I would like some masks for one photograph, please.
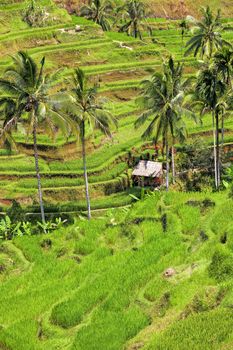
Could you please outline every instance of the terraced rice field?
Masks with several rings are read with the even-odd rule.
[[[59,90],[64,88],[76,67],[82,67],[89,77],[99,85],[100,94],[105,97],[110,108],[119,121],[118,129],[114,131],[114,140],[109,140],[99,134],[89,140],[87,164],[90,178],[93,206],[98,206],[105,196],[114,195],[115,199],[113,206],[118,203],[118,195],[120,204],[129,203],[128,193],[122,193],[129,185],[130,172],[126,163],[128,151],[132,151],[139,155],[143,143],[141,139],[142,129],[134,130],[134,121],[141,111],[136,98],[140,92],[140,83],[143,78],[147,77],[154,71],[161,69],[162,60],[172,54],[178,60],[184,60],[186,76],[195,75],[198,62],[192,57],[183,57],[184,46],[179,27],[179,21],[166,21],[162,19],[151,20],[153,31],[153,37],[144,36],[143,42],[121,33],[111,32],[104,33],[100,27],[85,19],[75,16],[70,16],[62,9],[52,8],[58,20],[47,27],[30,29],[20,20],[24,1],[7,5],[0,5],[0,75],[11,61],[9,54],[13,54],[19,50],[27,50],[35,59],[39,60],[45,55],[48,72],[62,68]],[[42,133],[38,136],[43,189],[47,204],[73,202],[77,200],[84,201],[84,191],[82,175],[82,166],[80,145],[76,145],[72,138],[67,142],[59,133],[55,141]],[[34,163],[32,156],[32,139],[19,131],[15,136],[18,146],[18,154],[9,155],[2,152],[0,158],[0,182],[1,194],[0,203],[4,206],[13,199],[17,199],[24,205],[30,205],[36,202]],[[211,130],[211,120],[208,116],[203,119],[203,125],[195,125],[192,121],[187,121],[190,137],[196,137]],[[227,131],[225,141],[230,144],[233,140],[233,122],[229,120],[226,124]],[[233,31],[227,31],[223,36],[228,40],[233,41]],[[232,26],[233,20],[227,19],[225,25]],[[80,25],[81,31],[75,33],[75,25]],[[206,140],[211,143],[211,136],[206,135]],[[184,43],[188,38],[188,34],[184,37]],[[126,48],[120,47],[122,42]]]
[[[57,349],[68,350],[136,350],[166,350],[170,349],[183,350],[188,348],[198,350],[231,349],[233,344],[232,321],[232,278],[233,274],[232,261],[232,215],[231,202],[225,193],[157,193],[137,203],[130,209],[110,211],[108,216],[93,220],[89,223],[80,220],[73,225],[48,235],[36,235],[29,237],[21,237],[2,244],[0,252],[0,264],[2,268],[0,276],[1,289],[0,300],[0,348],[10,350],[53,350]],[[171,274],[168,278],[164,273],[169,269]]]
[[[40,216],[35,173],[32,135],[27,135],[21,123],[13,135],[17,145],[14,150],[0,149],[0,218],[16,199],[24,209],[24,219],[31,223],[20,223],[17,208],[9,216],[16,221],[11,228],[2,227],[5,221],[1,219],[0,255],[0,350],[233,350],[233,233],[232,188],[220,191],[186,192],[178,192],[173,185],[170,191],[148,191],[132,186],[130,166],[143,155],[154,153],[154,144],[141,140],[142,128],[134,129],[134,122],[142,111],[138,99],[142,80],[161,68],[163,60],[171,55],[184,63],[186,77],[195,76],[199,63],[194,57],[183,57],[185,41],[190,37],[188,33],[182,38],[178,20],[151,19],[152,38],[145,33],[142,41],[117,32],[103,32],[100,27],[85,19],[67,13],[64,9],[58,8],[52,0],[41,0],[41,5],[46,5],[52,17],[46,28],[29,28],[21,19],[26,0],[0,0],[0,77],[11,62],[11,55],[20,50],[27,50],[38,62],[45,56],[48,73],[61,69],[58,85],[54,90],[64,91],[70,83],[74,68],[81,67],[92,81],[99,85],[99,92],[118,122],[111,139],[87,129],[87,163],[93,218],[89,221],[84,217],[86,207],[81,146],[72,135],[67,141],[57,130],[54,140],[45,134],[42,125],[38,132],[39,161],[46,217],[68,219],[56,228],[43,230],[38,220]],[[212,120],[207,114],[198,124],[186,119],[190,139],[204,138],[207,148],[212,146]],[[225,119],[225,149],[229,149],[227,161],[233,153],[233,118]],[[233,43],[233,18],[223,20],[228,28],[223,37]],[[30,229],[15,232],[17,224]],[[176,144],[177,154],[183,145]],[[214,0],[214,5],[218,6],[220,0]],[[75,31],[77,24],[81,30]]]

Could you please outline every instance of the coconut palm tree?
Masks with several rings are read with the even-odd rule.
[[[168,191],[169,185],[169,148],[172,147],[172,163],[174,167],[174,143],[176,138],[183,142],[186,136],[186,128],[183,116],[195,118],[195,114],[183,107],[184,95],[186,84],[182,83],[182,75],[183,67],[179,62],[177,65],[171,57],[163,66],[163,73],[155,73],[150,79],[142,81],[142,89],[143,87],[141,101],[145,110],[140,117],[136,120],[135,125],[137,128],[147,122],[148,124],[142,136],[143,139],[150,138],[153,134],[156,144],[161,136],[162,140],[162,143],[166,150],[166,188]],[[173,168],[173,178],[175,174],[175,172]]]
[[[112,138],[111,130],[111,126],[116,123],[110,112],[104,107],[104,101],[97,96],[98,90],[96,86],[90,86],[87,78],[81,69],[76,69],[71,83],[72,85],[72,89],[67,100],[66,111],[71,118],[75,121],[80,136],[82,147],[83,167],[84,171],[85,189],[88,217],[89,221],[91,217],[91,210],[89,190],[86,156],[86,140],[88,131],[92,132],[96,129],[98,129],[109,137]]]
[[[148,30],[151,35],[151,30],[150,26],[146,23],[146,8],[145,4],[141,1],[137,0],[130,0],[126,2],[126,4],[122,7],[117,10],[122,14],[122,19],[125,23],[120,27],[119,32],[125,32],[129,35],[134,37],[135,38],[140,38],[142,41],[142,34],[144,30]]]
[[[212,116],[213,132],[214,154],[215,185],[218,190],[220,183],[220,163],[219,140],[219,118],[224,115],[227,109],[227,100],[226,96],[227,86],[225,82],[218,75],[215,67],[211,66],[209,67],[205,67],[200,71],[198,75],[196,84],[195,89],[196,100],[197,100],[196,104],[200,106],[201,116],[207,112],[211,112]]]
[[[215,53],[213,57],[213,63],[218,74],[220,75],[224,82],[232,88],[232,84],[233,66],[233,51],[231,48],[227,47],[224,46]]]
[[[230,46],[232,45],[222,38],[222,33],[224,29],[221,20],[221,13],[219,9],[216,15],[213,14],[209,6],[205,7],[207,8],[202,8],[202,14],[203,16],[201,21],[193,20],[195,26],[192,28],[193,34],[191,38],[186,44],[187,49],[185,53],[186,56],[193,52],[195,57],[199,54],[201,58],[206,57],[210,59],[215,51],[223,46],[223,45]]]
[[[223,47],[223,48],[218,50],[213,57],[213,63],[217,72],[217,73],[224,82],[228,85],[230,90],[233,91],[232,81],[233,69],[233,51],[231,48],[227,47]],[[224,112],[221,117],[221,126],[222,138],[221,142],[223,146],[224,140],[224,118],[226,115]]]
[[[80,15],[83,16],[93,21],[101,26],[104,31],[106,31],[110,30],[111,26],[111,24],[110,20],[112,17],[111,12],[112,14],[113,7],[113,3],[109,0],[91,0],[88,5],[86,5],[82,6]]]
[[[179,23],[179,27],[181,31],[181,38],[182,40],[181,51],[183,57],[184,45],[184,38],[186,33],[189,29],[188,21],[184,19]]]
[[[7,149],[12,150],[13,145],[15,149],[16,147],[14,140],[12,136],[12,132],[13,126],[16,128],[17,124],[14,124],[14,116],[16,115],[17,111],[17,105],[16,101],[15,101],[9,97],[0,97],[0,120],[2,120],[2,127],[0,132],[0,136],[2,134],[1,140],[0,140],[3,146]]]
[[[71,131],[71,121],[67,116],[63,116],[57,112],[56,106],[57,98],[51,95],[51,89],[57,80],[58,74],[44,74],[44,70],[45,58],[43,58],[39,65],[25,52],[21,51],[13,57],[13,65],[6,69],[4,76],[0,81],[0,89],[1,95],[0,104],[5,104],[11,111],[11,118],[7,113],[6,118],[1,134],[2,138],[8,133],[11,128],[22,122],[28,124],[28,133],[32,133],[33,137],[33,144],[36,174],[38,186],[38,191],[42,222],[45,223],[45,218],[42,191],[39,164],[38,148],[37,139],[38,123],[43,122],[44,127],[54,132],[55,126],[60,127],[67,137]]]

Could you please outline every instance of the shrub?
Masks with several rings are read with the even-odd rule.
[[[29,26],[34,27],[40,27],[46,24],[45,23],[45,22],[48,17],[48,15],[44,8],[43,8],[34,0],[30,0],[24,12],[23,13],[23,19]]]
[[[0,221],[0,240],[11,240],[13,237],[18,235],[20,231],[19,231],[21,224],[21,223],[14,224],[9,217],[10,216],[6,216],[5,218]]]
[[[24,212],[20,204],[15,200],[12,201],[12,206],[7,210],[7,214],[10,218],[13,221],[11,222],[15,222],[22,221],[24,218]]]

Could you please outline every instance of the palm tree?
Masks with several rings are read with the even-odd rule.
[[[108,31],[111,27],[111,23],[109,19],[113,18],[112,17],[111,14],[113,9],[113,5],[111,1],[109,0],[91,0],[88,5],[86,5],[82,6],[80,15],[86,17],[89,19],[100,25],[104,31]]]
[[[0,136],[2,133],[1,141],[4,147],[5,148],[11,150],[13,146],[16,147],[14,140],[12,136],[12,128],[17,126],[14,122],[14,116],[16,115],[17,111],[17,105],[16,101],[15,101],[9,97],[0,97],[0,119],[3,120]]]
[[[218,50],[215,54],[213,58],[213,63],[218,74],[223,81],[228,85],[230,90],[232,91],[233,89],[232,83],[233,67],[233,50],[228,47],[223,47],[222,49]],[[225,114],[226,113],[222,114],[221,123],[221,128],[222,138],[221,142],[223,146],[224,140],[224,118]]]
[[[224,29],[221,20],[221,13],[219,9],[215,17],[209,7],[208,5],[206,8],[202,8],[203,17],[201,21],[194,21],[193,34],[192,38],[188,41],[186,45],[187,49],[185,53],[186,56],[193,52],[195,57],[199,54],[202,59],[205,55],[210,60],[215,50],[220,49],[223,45],[230,46],[232,45],[222,38],[222,33]]]
[[[189,26],[187,20],[183,19],[180,23],[179,25],[181,32],[181,36],[182,42],[181,51],[183,57],[184,43],[184,39],[185,33],[189,30]]]
[[[67,137],[71,131],[70,125],[72,125],[68,117],[62,115],[57,112],[55,104],[57,101],[56,97],[51,98],[51,89],[54,85],[58,76],[56,73],[54,75],[44,74],[44,69],[45,59],[44,57],[38,66],[35,62],[26,52],[21,51],[13,57],[13,65],[6,70],[4,78],[0,79],[0,85],[1,97],[0,104],[6,104],[11,109],[12,113],[11,119],[6,113],[6,120],[1,133],[2,138],[8,133],[10,129],[26,119],[26,121],[29,126],[28,133],[32,132],[33,138],[33,144],[36,174],[38,186],[38,191],[42,222],[45,223],[45,218],[41,182],[37,141],[38,122],[42,122],[45,127],[49,128],[54,132],[55,126],[59,126]]]
[[[138,127],[149,121],[149,123],[141,138],[146,139],[152,136],[155,130],[154,140],[157,143],[160,137],[162,137],[162,143],[166,150],[166,188],[168,191],[169,185],[169,148],[172,147],[172,164],[174,164],[174,143],[176,138],[183,142],[186,136],[186,127],[183,117],[186,116],[194,118],[194,114],[183,107],[184,91],[186,84],[182,84],[182,75],[183,67],[179,62],[177,65],[171,57],[163,66],[163,73],[156,73],[149,79],[142,82],[143,90],[141,99],[145,110],[139,118],[135,121],[135,126]],[[173,170],[173,176],[175,175],[174,168]]]
[[[199,73],[197,79],[195,90],[196,97],[197,103],[201,108],[201,113],[202,115],[207,112],[211,112],[212,114],[213,133],[214,147],[214,158],[215,180],[215,184],[217,190],[220,184],[220,163],[219,140],[219,116],[224,115],[227,108],[226,93],[227,88],[226,84],[219,76],[216,71],[215,67],[204,67]]]
[[[149,25],[147,24],[145,20],[146,16],[146,8],[145,4],[141,1],[135,0],[128,0],[124,6],[118,9],[119,12],[122,13],[122,18],[125,23],[120,27],[119,32],[125,32],[129,35],[135,37],[133,38],[137,38],[139,37],[142,41],[142,34],[143,30],[147,30],[151,35],[151,29]]]
[[[96,86],[89,86],[88,81],[84,73],[81,69],[76,69],[72,82],[73,87],[70,93],[69,98],[67,101],[66,111],[70,117],[74,120],[77,126],[81,140],[82,148],[83,167],[84,171],[85,188],[88,216],[89,221],[91,217],[91,210],[88,179],[86,156],[86,147],[87,127],[91,131],[98,129],[109,137],[112,137],[111,130],[111,125],[116,124],[111,114],[105,107],[103,103],[97,95],[98,91]]]
[[[227,47],[224,46],[224,47],[220,49],[214,54],[213,59],[213,63],[217,72],[221,77],[226,84],[231,88],[232,88],[232,83],[231,79],[233,74],[233,52],[231,48]]]

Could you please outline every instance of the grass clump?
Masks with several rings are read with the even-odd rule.
[[[154,342],[145,349],[150,350],[165,350],[170,349],[181,350],[191,348],[189,349],[202,350],[216,350],[221,348],[223,343],[228,343],[230,340],[232,335],[233,319],[233,312],[230,310],[215,310],[208,313],[203,313],[190,317],[183,321],[178,322],[160,336],[158,336]]]
[[[212,258],[212,260],[209,266],[209,272],[210,276],[214,278],[219,282],[220,282],[233,277],[233,257],[232,253],[226,251],[222,249],[223,250],[218,249],[214,254]]]

